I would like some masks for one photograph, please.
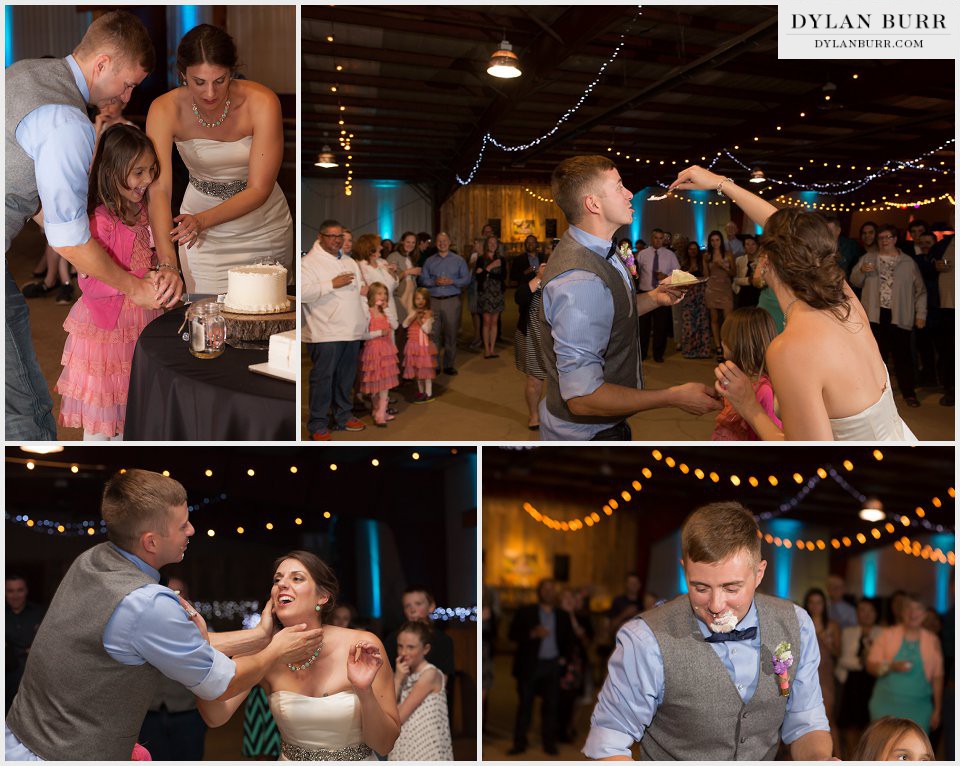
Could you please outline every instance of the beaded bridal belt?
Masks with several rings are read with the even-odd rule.
[[[281,754],[287,759],[293,761],[359,761],[368,759],[374,752],[368,745],[361,743],[334,750],[326,750],[322,749],[314,750],[306,749],[296,745],[281,742]]]
[[[241,179],[225,182],[217,182],[198,179],[190,175],[189,182],[195,189],[206,195],[215,197],[226,200],[247,188],[247,181]]]

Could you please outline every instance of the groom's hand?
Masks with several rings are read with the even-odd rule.
[[[720,410],[722,406],[711,388],[701,383],[692,382],[670,388],[672,405],[694,415],[702,415],[711,411]]]
[[[153,272],[148,272],[148,274],[142,278],[134,278],[132,290],[127,295],[133,303],[142,308],[153,309],[161,308],[160,300],[157,294],[156,285],[156,274]]]
[[[261,633],[265,642],[269,643],[273,635],[274,627],[274,605],[272,599],[268,597],[266,604],[261,613],[261,619],[255,629]]]
[[[307,630],[306,624],[300,624],[295,626],[285,628],[274,635],[270,645],[278,653],[278,660],[286,664],[301,664],[314,654],[322,643],[323,629]]]

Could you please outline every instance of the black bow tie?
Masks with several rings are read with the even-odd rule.
[[[718,643],[730,641],[738,641],[749,640],[755,638],[757,634],[757,627],[756,626],[741,630],[734,630],[724,633],[713,633],[705,639],[706,642],[713,643]]]

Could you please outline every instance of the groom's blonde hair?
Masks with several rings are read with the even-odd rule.
[[[684,562],[718,563],[744,549],[756,566],[760,561],[760,529],[752,513],[738,502],[719,502],[703,506],[694,511],[685,521],[681,533],[681,549]]]
[[[171,509],[187,503],[187,493],[182,484],[176,480],[151,471],[139,469],[125,469],[111,478],[105,485],[101,506],[101,515],[107,526],[107,535],[109,540],[125,550],[133,552],[142,534],[151,531],[167,536]]]
[[[76,58],[85,58],[105,53],[110,54],[115,58],[117,63],[134,63],[139,65],[142,70],[149,73],[154,69],[156,60],[155,49],[147,29],[137,17],[126,11],[118,10],[104,13],[94,20],[73,52]]]
[[[599,155],[569,157],[561,162],[553,171],[551,179],[551,190],[556,203],[561,209],[569,223],[575,225],[583,218],[583,200],[585,196],[596,193],[601,182],[603,173],[610,170],[616,169],[616,165],[607,157]]]

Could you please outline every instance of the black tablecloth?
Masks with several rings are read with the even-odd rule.
[[[232,440],[255,441],[296,440],[295,384],[251,372],[247,366],[267,361],[267,352],[235,349],[228,346],[220,357],[213,359],[200,359],[193,356],[178,330],[185,316],[185,309],[181,308],[169,312],[150,323],[139,337],[133,359],[123,440],[169,441],[186,440]]]

